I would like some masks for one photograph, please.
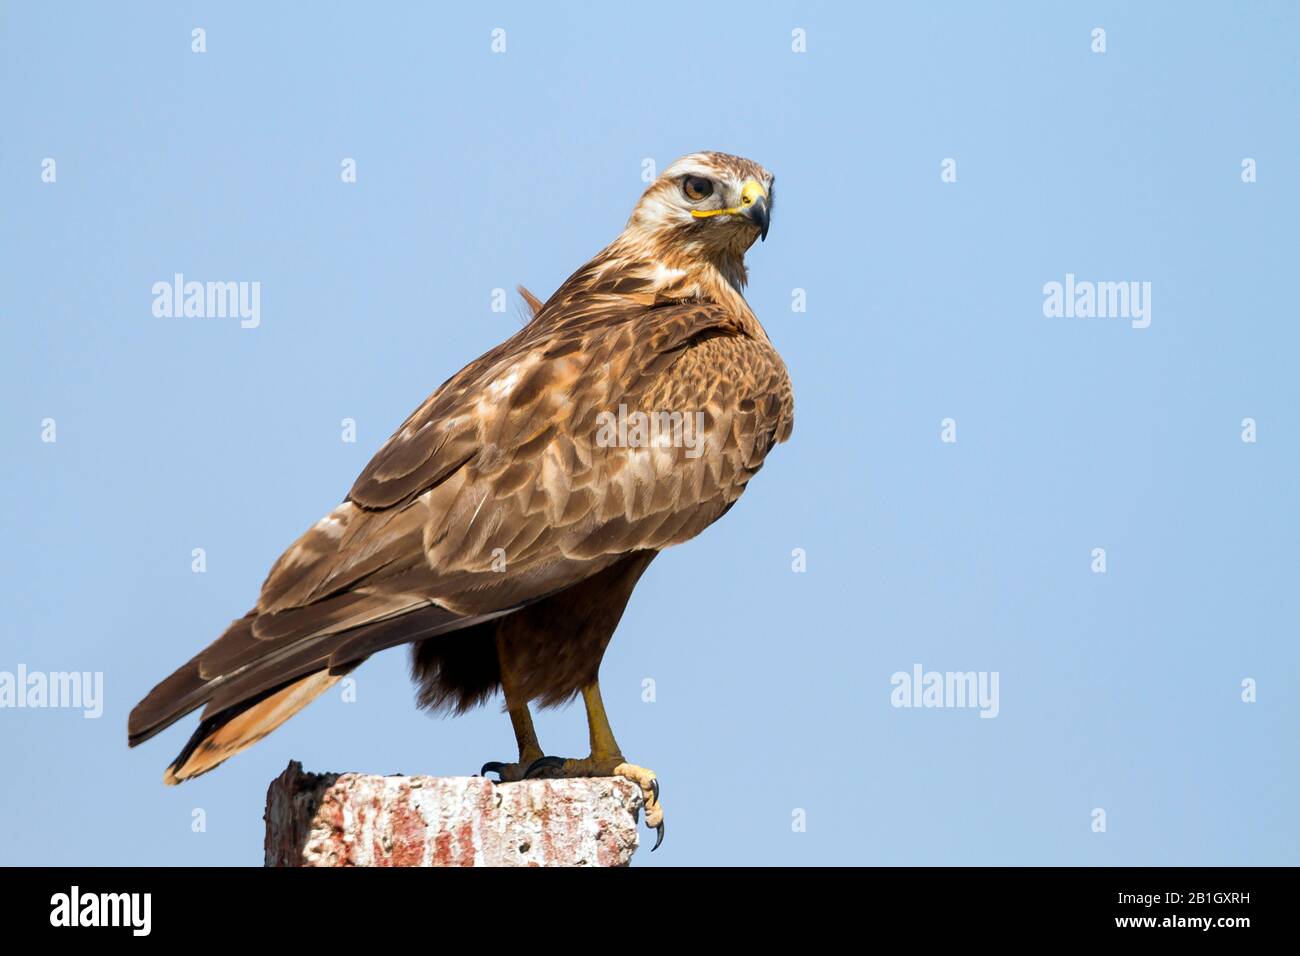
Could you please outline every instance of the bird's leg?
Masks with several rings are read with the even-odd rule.
[[[493,771],[497,772],[501,783],[523,779],[528,768],[544,755],[537,739],[527,700],[518,692],[518,685],[507,664],[507,656],[500,640],[498,640],[498,654],[502,689],[518,746],[519,760],[515,763],[491,761],[483,765],[480,774],[484,776]]]
[[[662,842],[664,830],[662,805],[659,799],[659,786],[654,771],[626,762],[615,739],[606,714],[597,680],[581,688],[588,717],[591,753],[586,759],[566,759],[555,757],[540,757],[525,772],[525,777],[580,777],[621,776],[637,784],[642,789],[646,824],[658,831],[654,850]]]

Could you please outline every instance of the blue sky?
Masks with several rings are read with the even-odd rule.
[[[1300,15],[1292,4],[712,4],[701,8],[485,5],[472,11],[400,5],[8,4],[0,7],[0,445],[3,449],[0,670],[103,672],[105,712],[0,708],[0,816],[9,821],[0,863],[260,865],[264,789],[291,757],[313,770],[464,774],[514,753],[509,721],[493,706],[451,721],[417,712],[401,650],[377,656],[357,672],[356,702],[329,695],[221,770],[177,789],[159,781],[193,721],[128,752],[125,716],[145,692],[250,606],[273,559],[341,498],[375,449],[432,388],[518,327],[517,310],[491,311],[492,290],[522,283],[543,297],[618,233],[642,188],[642,164],[708,148],[748,155],[778,176],[770,239],[751,251],[749,300],[788,364],[796,395],[796,429],[724,520],[650,567],[605,658],[601,687],[624,753],[660,774],[669,831],[663,849],[635,864],[1292,864],[1300,862],[1296,613],[1298,471],[1295,262],[1300,152]],[[193,279],[260,282],[262,322],[153,316],[151,286],[180,272]],[[924,670],[998,673],[999,712],[891,707],[891,674]],[[1118,318],[1046,318],[1043,286],[1078,280],[1151,283],[1149,328]],[[539,716],[539,736],[551,753],[585,755],[585,720],[577,707]],[[356,419],[357,442],[340,442],[341,419]],[[357,183],[340,182],[343,158],[357,160]],[[207,53],[191,52],[192,28],[206,29]],[[206,550],[207,573],[191,573],[192,549]]]

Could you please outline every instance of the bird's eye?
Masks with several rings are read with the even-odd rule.
[[[682,188],[686,197],[692,201],[700,201],[713,194],[713,185],[711,181],[705,178],[693,176],[684,177]]]

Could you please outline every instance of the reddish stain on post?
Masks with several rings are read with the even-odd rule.
[[[391,836],[392,840],[391,865],[399,867],[419,866],[422,862],[427,830],[427,826],[423,817],[412,805],[409,791],[402,793],[395,802],[391,814]]]
[[[472,821],[465,821],[458,830],[458,841],[460,853],[458,862],[462,866],[473,866],[475,862],[474,829]]]
[[[609,820],[602,818],[598,820],[597,849],[597,861],[600,866],[611,867],[625,865],[621,858],[620,849],[613,835],[615,829]]]
[[[444,831],[440,831],[435,835],[433,855],[433,866],[448,866],[453,865],[451,833]]]

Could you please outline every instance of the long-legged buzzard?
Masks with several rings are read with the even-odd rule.
[[[655,774],[625,761],[607,720],[597,682],[600,660],[638,580],[658,551],[696,536],[733,506],[773,445],[791,433],[793,404],[786,368],[741,293],[746,280],[744,253],[769,227],[773,176],[751,160],[705,151],[677,160],[644,192],[621,235],[569,278],[544,304],[525,293],[534,315],[519,332],[458,372],[431,395],[380,449],[341,504],[298,539],[273,565],[254,608],[152,691],[129,715],[129,743],[137,745],[201,706],[201,724],[165,773],[166,783],[178,783],[208,771],[269,733],[373,653],[410,643],[421,706],[462,712],[502,690],[518,743],[518,762],[486,764],[506,781],[533,775],[622,775],[646,791],[647,824],[663,829]],[[564,760],[544,755],[534,732],[528,704],[555,705],[582,694],[590,726],[591,756]]]

